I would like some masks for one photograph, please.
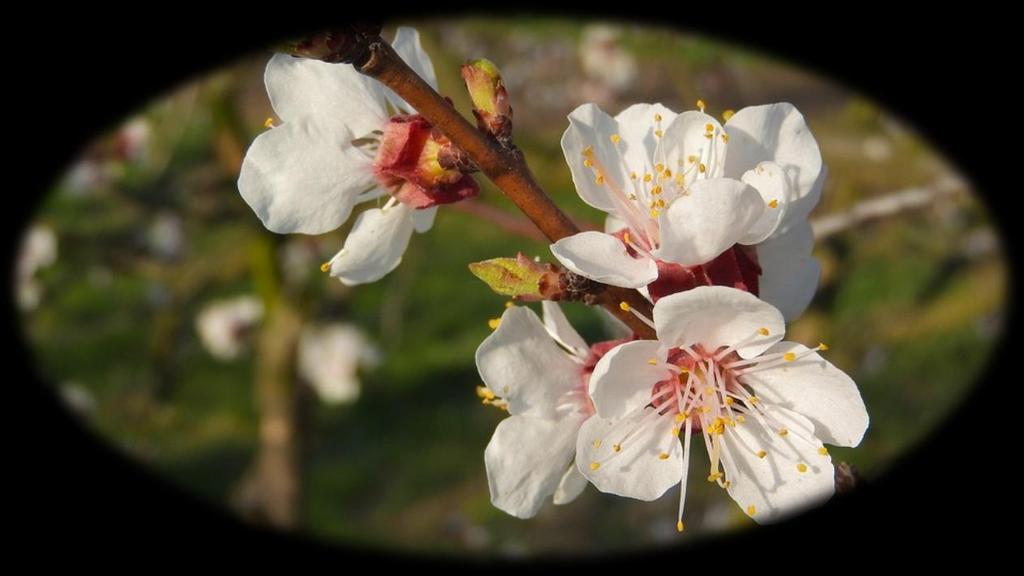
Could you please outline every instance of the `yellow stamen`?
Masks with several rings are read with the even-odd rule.
[[[488,320],[488,326],[493,330],[497,329],[499,327],[501,320],[500,318],[493,318]]]
[[[657,163],[655,166],[656,173],[662,173],[665,169],[665,167],[663,163]]]
[[[274,126],[274,122],[272,117],[267,117],[264,123],[264,127],[267,128],[273,128]]]
[[[749,403],[753,405],[755,405],[761,400],[757,397],[755,396],[750,396],[748,399]]]
[[[593,443],[594,448],[600,448],[602,441],[600,440],[594,440]]]
[[[768,329],[764,327],[762,327],[758,329],[758,333],[763,336],[768,336],[770,333]]]
[[[619,135],[617,134],[612,134],[610,137],[611,142],[615,144],[617,144],[621,139]]]
[[[656,113],[655,112],[654,118],[656,122],[660,122],[662,120],[662,116],[660,114]]]
[[[706,133],[707,132],[712,132],[714,131],[714,127],[713,124],[709,123],[708,122],[705,126]]]
[[[677,413],[675,416],[675,421],[677,422],[681,422],[685,420],[686,416],[682,413]]]
[[[658,363],[657,359],[653,358],[652,358],[647,361],[647,363],[650,365],[657,365]]]
[[[665,180],[672,177],[672,173],[671,169],[666,168],[662,176]]]
[[[801,473],[805,473],[808,469],[807,465],[803,463],[799,463],[798,465],[797,463],[797,470]]]
[[[508,301],[506,302],[505,303],[505,307],[506,309],[510,308],[514,306],[514,301]]]
[[[699,165],[699,172],[701,173],[705,173],[706,171],[706,165],[702,163],[700,164]]]
[[[664,208],[666,205],[666,203],[664,199],[658,199],[656,203],[659,208]]]
[[[714,482],[723,477],[725,473],[721,472],[715,472],[711,474],[707,477],[708,482]]]
[[[786,352],[783,357],[786,362],[791,362],[795,360],[796,359],[796,355],[795,354],[791,352]]]
[[[645,173],[644,177],[643,175],[643,181],[646,182],[651,182],[652,180],[652,175],[648,173]]]
[[[777,433],[781,436],[786,436],[788,433],[788,429],[784,428],[780,428]]]
[[[583,163],[585,167],[590,168],[593,166],[593,162],[591,158],[586,158]]]
[[[736,417],[736,421],[741,424],[744,423],[745,423],[746,419],[744,415],[740,415]]]
[[[827,351],[830,347],[823,343],[819,343],[818,347],[817,345],[817,350],[822,351]]]
[[[330,271],[331,267],[331,263],[329,262],[325,262],[320,266],[320,270],[325,273]]]
[[[593,147],[589,145],[584,148],[582,152],[583,156],[587,157],[591,157],[593,154]]]
[[[680,520],[679,519],[676,526],[677,532],[682,533],[684,530],[684,523]]]
[[[630,174],[631,181],[632,180],[637,180],[638,177],[635,171],[631,171]]]
[[[726,109],[722,114],[723,119],[727,122],[732,118],[735,113],[735,111],[731,109]]]
[[[485,386],[478,385],[476,388],[476,393],[479,398],[487,400],[493,400],[495,397],[495,393]]]
[[[726,397],[724,401],[724,402],[726,406],[730,406],[734,404],[734,399],[731,397]]]
[[[670,432],[670,435],[673,436],[678,437],[680,430],[678,427],[673,427]]]
[[[621,444],[613,444],[612,448],[614,452],[620,452],[621,450]]]
[[[655,136],[659,138],[663,136],[663,132],[661,129],[657,129],[656,131],[655,129]]]
[[[748,515],[753,517],[756,513],[756,507],[753,505],[749,505],[746,510]]]
[[[661,186],[659,185],[655,185],[651,190],[651,195],[656,195],[661,194],[663,190]]]
[[[661,460],[666,460],[669,458],[669,454],[663,452],[659,454],[658,458]]]
[[[826,456],[829,454],[828,449],[824,447],[820,447],[817,451],[819,455]]]
[[[650,217],[653,219],[657,218],[659,214],[660,213],[656,210],[653,210],[653,208],[650,212]]]
[[[770,208],[777,208],[779,203],[778,202],[776,199],[772,199],[768,204]]]
[[[723,142],[727,143],[729,141],[729,137],[728,133],[723,132],[722,134],[721,132],[721,137],[723,141]]]
[[[598,470],[600,467],[600,463],[598,462],[591,462],[590,466],[591,470]]]
[[[603,174],[598,174],[595,179],[596,184],[601,185],[605,184],[605,178]]]
[[[766,451],[762,449],[763,450],[759,450],[756,454],[758,458],[762,459],[766,457],[767,453]]]
[[[620,309],[627,312],[631,310],[631,307],[627,302],[624,301],[620,302],[619,307]]]
[[[689,155],[687,159],[689,163],[694,163],[696,162],[698,158],[694,155]]]
[[[706,106],[705,102],[701,99],[696,100],[696,107],[703,113],[706,107]]]

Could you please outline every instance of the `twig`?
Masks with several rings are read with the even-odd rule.
[[[895,215],[900,213],[930,206],[937,200],[955,195],[964,189],[963,183],[953,178],[945,178],[929,186],[913,188],[866,200],[856,204],[847,210],[839,213],[827,215],[812,219],[810,223],[816,240],[820,241],[867,222]]]
[[[379,81],[403,98],[473,160],[481,170],[537,227],[552,242],[578,233],[579,229],[552,201],[536,182],[518,149],[504,147],[469,123],[439,94],[414,72],[380,36],[369,37],[369,54],[356,49],[352,62],[358,71]],[[620,308],[620,303],[624,302],[641,314],[651,317],[652,306],[639,292],[611,286],[599,285],[594,292],[596,301],[625,323],[642,338],[655,338],[653,330],[632,314]]]

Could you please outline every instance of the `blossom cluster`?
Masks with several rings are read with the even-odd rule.
[[[591,103],[572,111],[560,144],[581,201],[606,213],[605,231],[586,231],[557,240],[549,249],[565,270],[595,282],[639,291],[653,306],[652,318],[621,304],[654,331],[656,338],[629,337],[589,344],[573,329],[556,302],[542,301],[543,319],[526,307],[510,306],[475,353],[483,402],[507,410],[486,449],[484,458],[493,505],[521,519],[535,516],[550,497],[557,505],[573,501],[590,483],[603,492],[649,501],[680,485],[677,529],[682,531],[692,444],[703,444],[709,463],[707,481],[720,485],[756,522],[775,521],[833,494],[834,466],[825,445],[856,446],[868,428],[868,416],[855,382],[820,355],[828,346],[807,347],[784,339],[786,322],[799,317],[812,300],[820,274],[807,217],[818,202],[827,170],[802,113],[786,102],[723,113],[724,124],[699,108],[678,113],[660,104],[633,104],[613,117]],[[348,285],[376,281],[398,266],[413,232],[430,229],[437,206],[474,197],[479,190],[459,149],[395,93],[348,65],[275,55],[266,67],[266,86],[279,123],[271,119],[247,152],[238,183],[242,196],[269,230],[281,233],[319,234],[342,226],[360,202],[378,202],[358,215],[341,250],[321,268]],[[498,71],[488,60],[474,60],[462,68],[480,129],[506,147],[511,139],[511,107]],[[436,90],[436,75],[414,29],[399,28],[391,46],[412,70]],[[534,277],[496,271],[506,284]],[[312,364],[326,364],[327,348]]]

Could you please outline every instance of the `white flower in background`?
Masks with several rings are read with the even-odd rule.
[[[570,124],[561,142],[578,193],[585,202],[609,214],[605,232],[586,231],[553,243],[552,252],[565,267],[586,277],[615,286],[648,289],[653,299],[700,285],[726,285],[750,291],[779,308],[789,321],[803,312],[813,296],[821,269],[811,254],[814,240],[806,218],[819,199],[825,174],[819,149],[801,114],[788,102],[745,108],[731,115],[724,127],[713,117],[697,110],[677,115],[660,104],[636,104],[612,118],[592,103],[581,106],[569,115]]]
[[[262,319],[264,311],[262,301],[256,297],[249,294],[233,298],[221,300],[210,303],[201,310],[196,319],[196,328],[203,346],[215,357],[221,360],[231,360],[237,358],[245,347],[253,327]]]
[[[595,24],[584,27],[578,50],[582,70],[587,77],[598,81],[615,92],[624,92],[632,86],[636,78],[638,70],[636,60],[631,53],[619,45],[620,32],[617,28],[602,24]]]
[[[702,435],[711,463],[706,479],[722,487],[750,517],[761,523],[776,520],[830,497],[834,491],[834,468],[824,443],[851,447],[860,443],[869,420],[857,386],[848,376],[817,354],[825,345],[812,349],[782,339],[785,327],[781,312],[749,293],[728,287],[704,286],[662,298],[654,307],[653,322],[659,340],[638,340],[620,345],[606,354],[594,369],[589,389],[597,414],[581,426],[577,447],[577,461],[581,472],[601,491],[648,501],[661,497],[672,485],[681,484],[677,530],[681,532],[692,434]]]
[[[184,233],[182,219],[172,211],[161,211],[155,217],[146,231],[145,240],[148,247],[153,253],[162,258],[169,259],[174,259],[180,256],[184,245]]]
[[[371,368],[377,366],[380,361],[380,353],[363,331],[354,325],[336,323],[322,326],[308,326],[303,329],[298,346],[298,372],[316,391],[322,400],[329,403],[342,403],[355,401],[359,397],[361,385],[357,375],[360,366]]]
[[[565,504],[575,499],[587,485],[575,466],[576,437],[580,427],[594,412],[587,391],[590,375],[600,356],[623,340],[588,345],[572,327],[556,303],[543,301],[544,322],[527,307],[512,307],[505,311],[493,333],[481,343],[476,353],[477,368],[486,386],[478,390],[485,402],[507,409],[511,416],[499,423],[485,451],[485,461],[492,503],[498,508],[518,518],[529,518],[536,515],[546,500],[553,496],[554,504]]]
[[[471,177],[441,167],[437,161],[441,148],[427,123],[418,116],[392,116],[391,111],[415,114],[407,103],[380,83],[357,72],[352,66],[276,54],[268,63],[264,79],[273,110],[284,123],[273,126],[255,139],[244,159],[238,182],[240,194],[270,231],[281,233],[322,234],[345,224],[356,204],[392,195],[382,206],[361,212],[341,250],[322,268],[348,285],[376,281],[398,266],[414,230],[425,233],[432,225],[437,205],[475,195],[479,189]],[[417,30],[399,27],[392,45],[401,58],[431,86],[438,86],[432,63],[421,47]]]
[[[35,277],[39,269],[53,265],[57,258],[57,238],[52,229],[43,225],[37,224],[32,226],[24,236],[18,256],[15,274],[15,286],[16,300],[20,309],[28,311],[37,307],[42,297],[42,287]]]

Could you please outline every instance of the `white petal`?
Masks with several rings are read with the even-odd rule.
[[[657,265],[652,259],[644,257],[636,258],[629,255],[625,245],[616,237],[596,231],[585,231],[562,239],[551,245],[551,252],[561,264],[573,272],[602,283],[627,288],[639,288],[657,279],[658,275]]]
[[[596,208],[611,213],[617,212],[618,201],[613,198],[612,188],[623,190],[628,179],[619,151],[609,138],[618,132],[618,125],[615,120],[594,104],[584,104],[575,109],[568,117],[570,124],[562,138],[561,145],[573,179],[577,192],[583,201]],[[604,167],[605,184],[597,185],[595,169],[584,166],[585,157],[583,151],[591,146],[594,168]]]
[[[585,341],[571,325],[558,304],[553,301],[542,301],[543,322],[550,335],[564,345],[573,349],[576,355],[586,357],[589,347]]]
[[[667,346],[684,346],[701,343],[706,350],[714,350],[720,347],[737,345],[736,350],[741,357],[748,358],[758,355],[781,339],[785,331],[784,321],[780,312],[769,304],[742,290],[720,286],[700,286],[693,289],[663,297],[654,305],[653,318],[660,341]],[[762,335],[759,331],[764,327],[769,335]]]
[[[652,390],[655,384],[671,376],[671,372],[662,366],[651,365],[648,360],[655,359],[663,365],[668,352],[657,340],[636,340],[619,345],[608,352],[599,360],[592,373],[589,385],[591,397],[598,415],[604,418],[621,418],[633,410],[650,403]]]
[[[568,504],[577,498],[583,491],[588,484],[587,480],[578,470],[575,462],[572,462],[562,478],[554,495],[553,500],[554,504],[559,505]]]
[[[621,138],[618,146],[628,168],[640,175],[654,172],[653,160],[659,141],[656,131],[660,127],[664,130],[677,116],[674,112],[660,104],[642,104],[633,104],[615,116],[615,120],[618,127],[617,132]],[[660,123],[655,120],[656,113],[662,117]]]
[[[527,307],[513,307],[506,310],[497,329],[482,342],[476,352],[476,364],[481,377],[490,389],[509,403],[509,413],[544,418],[556,418],[563,395],[572,390],[581,383],[581,368],[551,337],[537,315]]]
[[[834,469],[829,455],[818,453],[823,446],[814,436],[811,423],[797,414],[779,407],[771,406],[769,412],[779,425],[789,431],[784,437],[773,426],[765,427],[758,419],[748,415],[745,423],[726,428],[722,461],[730,484],[728,493],[746,513],[753,506],[753,519],[761,523],[777,521],[829,498],[834,493]],[[762,459],[756,455],[760,449],[768,454]],[[807,466],[804,472],[800,471],[799,464]]]
[[[727,148],[721,136],[723,130],[717,119],[700,111],[687,111],[680,114],[665,128],[663,137],[659,141],[655,157],[658,163],[662,163],[676,174],[684,174],[685,183],[689,185],[697,178],[718,178],[722,176],[722,168]],[[706,137],[707,132],[706,128],[709,123],[712,127],[713,138]],[[696,168],[699,163],[705,164],[705,171],[702,175]],[[691,156],[697,158],[695,162],[690,161]]]
[[[428,231],[432,228],[435,219],[438,206],[433,206],[433,207],[422,209],[418,209],[413,212],[413,216],[414,228],[417,233],[424,233]]]
[[[841,446],[855,446],[859,444],[869,424],[869,418],[857,386],[849,376],[815,352],[807,353],[807,347],[794,342],[782,341],[767,349],[766,354],[793,352],[797,355],[797,359],[772,368],[757,370],[743,376],[742,381],[752,386],[755,393],[767,404],[778,405],[799,413],[813,422],[815,435],[828,443]]]
[[[777,103],[768,105],[743,108],[730,118],[725,127],[729,135],[728,152],[725,167],[725,176],[737,178],[762,161],[773,161],[782,167],[789,181],[787,209],[784,219],[784,226],[805,219],[818,202],[825,173],[819,148],[802,115],[791,103]]]
[[[330,275],[338,278],[347,285],[354,285],[372,282],[380,279],[398,266],[406,249],[413,230],[412,209],[402,204],[397,204],[384,210],[375,208],[364,211],[360,214],[347,238],[341,251],[331,260]]]
[[[356,138],[367,136],[374,130],[380,130],[387,121],[384,92],[380,83],[359,73],[350,64],[333,64],[306,58],[298,58],[283,54],[276,54],[268,63],[264,78],[271,103],[278,117],[287,124],[305,118],[312,119],[321,124],[337,124],[346,126]]]
[[[272,128],[259,135],[248,150],[242,164],[238,185],[241,195],[269,230],[279,233],[320,234],[337,228],[348,218],[358,195],[376,184],[371,167],[372,160],[361,151],[351,146],[347,133],[328,128],[326,124],[306,118]]]
[[[787,322],[794,320],[802,314],[814,297],[820,276],[820,267],[817,261],[811,254],[814,241],[812,229],[806,221],[797,224],[781,234],[777,233],[756,246],[758,261],[762,271],[759,281],[759,294],[762,299],[779,308]]]
[[[661,246],[654,253],[658,258],[685,266],[707,263],[738,242],[761,217],[766,207],[758,192],[751,186],[737,180],[721,178],[695,181],[689,188],[689,194],[676,197],[659,217],[661,233]]]
[[[495,507],[519,518],[530,518],[536,514],[549,497],[555,494],[567,467],[572,463],[577,433],[583,416],[575,414],[556,420],[550,420],[520,415],[507,418],[499,423],[485,451],[485,460],[491,500]]]
[[[604,229],[605,233],[611,234],[622,230],[628,227],[627,223],[622,219],[614,215],[610,214],[605,219]]]
[[[576,459],[578,469],[599,491],[647,501],[655,500],[680,481],[682,472],[682,448],[678,438],[670,432],[674,426],[674,417],[670,415],[652,418],[654,408],[648,408],[622,420],[615,421],[593,416],[584,423],[578,434]],[[621,450],[617,453],[612,447],[619,443]],[[599,463],[598,468],[593,469],[592,463]]]
[[[752,186],[761,196],[766,208],[761,218],[753,225],[747,231],[737,242],[746,245],[756,244],[771,236],[777,229],[782,221],[786,208],[787,196],[787,181],[781,167],[773,162],[762,162],[753,169],[743,174],[742,181]]]
[[[437,90],[437,80],[433,65],[429,57],[421,46],[419,31],[414,28],[408,27],[398,27],[392,46],[395,51],[410,67],[416,73],[433,88]],[[410,114],[417,113],[407,102],[388,88],[384,88],[389,102],[397,109]]]

